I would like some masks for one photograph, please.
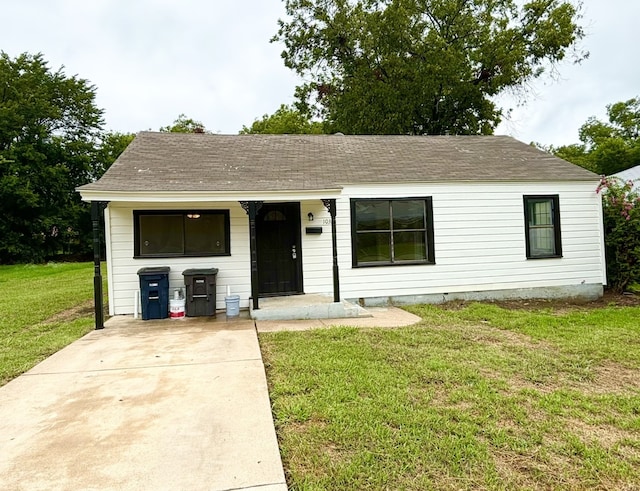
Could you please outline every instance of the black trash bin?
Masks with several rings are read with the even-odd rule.
[[[169,267],[146,267],[138,270],[137,274],[139,275],[142,317],[143,320],[168,318],[169,312]]]
[[[186,287],[186,316],[190,317],[203,316],[216,316],[216,276],[218,272],[218,268],[203,268],[201,269],[188,269],[183,272],[184,280]]]

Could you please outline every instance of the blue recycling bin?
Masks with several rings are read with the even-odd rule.
[[[169,275],[170,267],[146,267],[138,270],[137,274],[139,275],[142,318],[144,320],[169,318]]]

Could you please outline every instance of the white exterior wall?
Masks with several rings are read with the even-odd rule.
[[[170,266],[169,276],[170,292],[175,288],[185,286],[182,271],[191,268],[218,268],[216,299],[216,308],[224,308],[225,304],[226,286],[230,286],[232,293],[241,295],[241,307],[247,307],[250,290],[250,274],[248,217],[238,202],[223,202],[190,204],[186,203],[169,203],[165,204],[151,203],[119,203],[111,202],[106,210],[107,242],[111,244],[107,252],[107,259],[110,315],[129,314],[134,313],[134,299],[139,289],[139,279],[137,272],[141,267]],[[182,208],[230,210],[230,256],[150,258],[134,258],[134,235],[133,210],[173,210]]]
[[[341,298],[395,297],[594,284],[601,285],[606,282],[600,196],[594,192],[598,182],[561,183],[476,183],[348,186],[337,200],[337,233]],[[216,308],[223,310],[227,284],[241,298],[240,307],[248,308],[251,289],[248,217],[237,201],[218,202],[120,203],[112,201],[106,211],[109,305],[111,315],[134,313],[134,296],[139,289],[138,268],[150,266],[170,266],[170,288],[185,286],[181,272],[189,268],[218,267]],[[429,196],[433,199],[435,264],[352,268],[351,249],[350,198],[395,198]],[[133,259],[133,210],[188,209],[228,209],[230,213],[230,256]],[[300,201],[304,293],[333,294],[331,230],[330,215],[318,198]],[[563,258],[526,259],[523,195],[559,195]],[[322,235],[309,235],[305,233],[306,227],[322,227]],[[314,213],[314,221],[309,221],[308,212]]]
[[[338,247],[342,254],[339,260],[342,297],[351,299],[424,295],[593,284],[606,284],[600,197],[595,191],[597,183],[582,183],[478,183],[361,186],[351,186],[344,189],[343,196],[338,203]],[[352,268],[350,214],[350,198],[392,198],[432,196],[433,203],[435,264]],[[523,195],[559,195],[562,246],[563,258],[526,259]]]
[[[329,213],[320,200],[313,200],[301,202],[301,209],[303,277],[304,292],[308,294],[315,293],[333,295],[332,261],[331,220]],[[322,227],[322,235],[308,235],[305,231],[306,227]],[[308,221],[308,212],[314,213],[314,221]]]

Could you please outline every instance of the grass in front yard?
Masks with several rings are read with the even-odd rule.
[[[561,311],[548,310],[507,310],[491,304],[471,304],[455,310],[423,305],[410,309],[424,320],[414,327],[394,329],[361,329],[341,327],[299,333],[285,332],[260,335],[280,445],[290,488],[301,490],[347,489],[640,489],[640,328],[638,307]]]
[[[93,268],[91,263],[51,263],[44,265],[26,265],[0,266],[0,386],[10,380],[89,331],[93,328]]]

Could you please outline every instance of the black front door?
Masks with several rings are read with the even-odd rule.
[[[264,203],[258,213],[256,220],[256,231],[259,295],[264,296],[270,296],[302,293],[302,277],[301,240],[300,203]]]

